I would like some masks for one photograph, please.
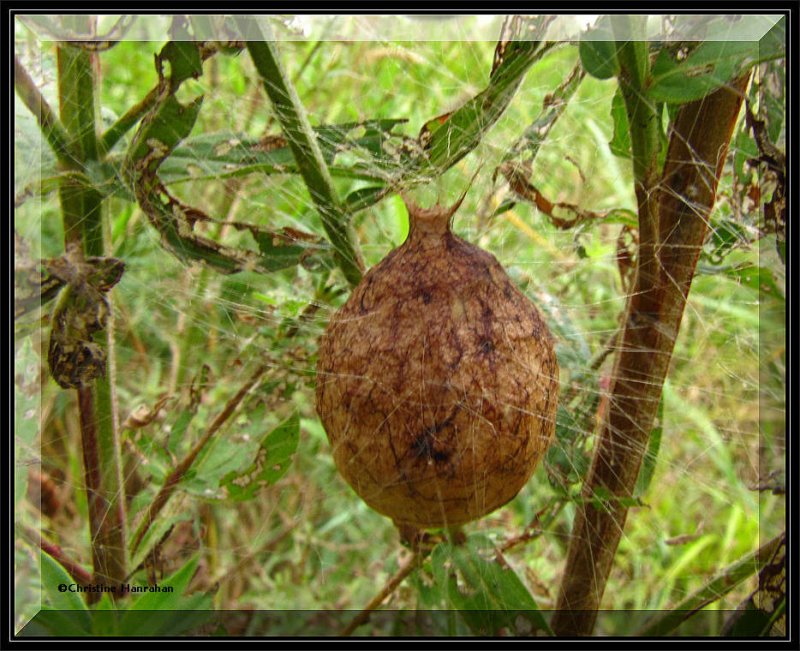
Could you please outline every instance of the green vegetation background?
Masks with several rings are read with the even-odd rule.
[[[243,437],[265,433],[297,409],[302,417],[299,445],[286,476],[245,503],[204,498],[203,487],[187,485],[170,510],[177,528],[161,552],[157,572],[169,575],[199,551],[198,587],[219,586],[212,600],[218,609],[361,609],[396,570],[405,552],[390,521],[366,507],[338,475],[313,403],[315,344],[331,313],[347,294],[320,295],[321,273],[299,267],[267,275],[245,272],[230,277],[180,263],[159,246],[158,237],[136,205],[120,198],[110,200],[108,238],[127,271],[113,293],[116,341],[116,382],[121,420],[142,405],[151,407],[166,393],[178,398],[208,364],[208,383],[197,415],[184,435],[188,446],[258,363],[268,360],[274,370],[261,391],[266,408],[238,415],[211,444],[223,450]],[[605,609],[665,610],[708,582],[715,573],[780,531],[784,516],[783,498],[753,489],[782,460],[783,303],[721,273],[701,259],[664,395],[661,447],[650,488],[630,515],[604,599]],[[591,356],[602,350],[626,301],[615,259],[619,223],[596,223],[560,232],[536,209],[522,203],[494,216],[503,189],[491,176],[503,155],[538,113],[546,96],[564,80],[577,60],[577,46],[564,46],[533,66],[506,113],[473,152],[420,195],[425,202],[454,200],[480,170],[455,221],[455,232],[495,254],[528,297],[545,309],[563,355]],[[285,42],[279,50],[314,125],[356,121],[367,118],[406,118],[405,133],[413,137],[427,120],[456,107],[486,85],[495,43]],[[540,152],[531,178],[545,196],[594,210],[635,209],[629,161],[610,154],[612,84],[587,77]],[[322,235],[319,219],[299,178],[257,174],[231,179],[206,179],[173,185],[173,193],[215,216],[276,229],[287,226]],[[88,531],[74,396],[45,379],[42,397],[41,468],[57,481],[63,506],[41,524],[66,550],[89,565]],[[247,53],[210,58],[199,81],[186,82],[180,96],[206,95],[193,135],[222,131],[244,132],[259,137],[279,130]],[[153,56],[163,44],[126,41],[101,54],[100,97],[104,121],[119,116],[156,84]],[[574,509],[569,503],[541,535],[505,556],[543,609],[554,605]],[[172,455],[167,445],[177,417],[171,401],[146,428],[123,430],[126,472],[137,466],[143,489],[128,508],[131,516],[153,496],[161,468],[168,467]],[[468,528],[500,542],[521,532],[542,507],[578,484],[558,485],[565,469],[541,467],[513,502]],[[404,240],[408,221],[400,198],[393,196],[355,216],[354,226],[369,267]],[[56,194],[26,201],[17,212],[14,226],[47,257],[61,255],[64,242]],[[727,262],[750,262],[783,273],[771,241],[731,253]],[[414,579],[397,590],[385,606],[399,610],[422,607]],[[36,178],[37,162],[18,139],[18,189]],[[18,137],[38,141],[36,124],[17,103]],[[754,588],[753,578],[711,608],[734,608]],[[40,47],[43,76],[53,82],[54,50],[29,42],[30,54]],[[576,382],[578,391],[596,392],[596,384],[573,375],[563,363],[562,392]],[[28,499],[17,507],[28,522],[41,517]],[[730,174],[723,181],[719,210],[729,210]],[[342,197],[358,187],[357,181],[336,179]],[[225,233],[230,244],[245,244],[246,234]],[[329,281],[344,291],[343,277],[335,271]],[[35,351],[43,344],[39,331],[30,334]],[[616,620],[614,633],[627,634],[626,622]],[[17,589],[33,595],[38,588],[34,583]],[[52,83],[43,89],[56,106]],[[294,338],[284,336],[293,327],[301,328]],[[309,317],[308,304],[320,304]]]

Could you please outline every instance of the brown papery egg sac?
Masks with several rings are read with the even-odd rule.
[[[511,500],[527,482],[553,437],[558,396],[558,367],[551,334],[534,304],[516,288],[494,256],[451,233],[451,219],[458,206],[423,209],[406,200],[410,221],[409,237],[366,274],[345,304],[333,316],[321,340],[317,368],[316,407],[331,444],[336,465],[347,482],[370,507],[393,519],[398,526],[451,527],[482,517]]]

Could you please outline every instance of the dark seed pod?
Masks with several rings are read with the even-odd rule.
[[[317,370],[316,406],[333,449],[334,459],[342,475],[367,504],[400,524],[431,528],[457,525],[484,516],[512,499],[527,481],[549,445],[554,432],[558,392],[558,368],[552,338],[536,307],[515,287],[497,260],[490,254],[452,234],[449,223],[457,207],[422,209],[407,201],[411,228],[407,240],[367,273],[344,306],[334,314],[321,340]]]

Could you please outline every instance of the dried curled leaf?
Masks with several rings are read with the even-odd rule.
[[[65,285],[52,316],[51,330],[48,354],[48,364],[53,378],[63,388],[82,388],[105,373],[106,354],[102,347],[93,340],[93,335],[105,328],[110,310],[105,294],[119,281],[124,270],[124,263],[119,259],[94,257],[83,261],[69,251],[64,257],[45,261],[44,266],[47,271]]]

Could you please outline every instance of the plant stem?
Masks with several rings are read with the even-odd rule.
[[[395,591],[405,578],[409,576],[413,570],[421,564],[430,552],[430,550],[414,552],[407,562],[391,577],[379,592],[349,624],[344,628],[340,634],[341,637],[349,637],[357,628],[365,623],[369,620],[370,613],[379,608],[385,599]]]
[[[60,546],[45,539],[41,534],[28,527],[22,527],[22,535],[33,545],[37,546],[58,562],[70,575],[79,585],[88,585],[92,583],[92,575],[79,564],[67,556]]]
[[[655,257],[658,244],[657,224],[658,220],[656,194],[652,190],[656,187],[660,171],[658,163],[660,125],[655,105],[646,95],[646,85],[649,73],[648,43],[644,40],[627,40],[637,36],[644,39],[644,16],[631,16],[617,15],[612,17],[612,24],[615,34],[628,38],[617,42],[617,55],[620,66],[619,83],[629,121],[634,179],[639,217],[639,265],[637,270],[642,288],[648,290],[657,284],[658,266]]]
[[[239,27],[246,40],[246,45],[274,108],[276,116],[288,140],[299,169],[322,219],[323,226],[335,250],[335,257],[347,280],[354,286],[361,280],[364,266],[349,219],[339,200],[331,177],[304,109],[290,80],[282,65],[274,42],[265,40],[257,21],[249,19],[237,19]]]
[[[609,408],[583,490],[584,500],[576,513],[562,585],[552,626],[557,635],[589,635],[592,631],[628,511],[625,500],[631,498],[654,419],[697,262],[707,231],[707,220],[714,203],[716,189],[749,74],[697,101],[682,106],[673,125],[665,168],[658,186],[648,186],[647,193],[657,205],[658,224],[648,236],[660,245],[652,249],[655,272],[642,274],[642,265],[649,263],[640,257],[636,282],[630,297],[615,366]],[[642,135],[631,127],[632,140]]]
[[[113,548],[110,544],[105,525],[112,508],[103,488],[98,436],[93,390],[90,386],[77,389],[80,420],[82,454],[85,473],[85,487],[87,498],[92,546],[92,553],[95,581],[106,583],[118,578],[119,572],[114,559]]]
[[[93,73],[89,52],[63,45],[57,51],[59,103],[62,122],[67,130],[70,148],[76,152],[79,168],[84,169],[87,163],[97,159],[97,144],[95,128]],[[83,251],[87,255],[102,255],[102,196],[96,191],[88,187],[80,176],[71,176],[61,179],[60,194],[66,242]]]
[[[139,526],[133,538],[132,549],[135,552],[147,532],[159,513],[167,503],[175,491],[178,485],[192,465],[199,454],[211,438],[230,417],[238,406],[268,368],[266,365],[262,365],[255,371],[251,377],[229,401],[187,455],[180,461],[169,475],[148,509]]]
[[[16,56],[14,60],[15,74],[15,90],[26,106],[37,119],[42,132],[53,150],[60,163],[69,168],[74,168],[77,164],[76,160],[68,145],[69,137],[64,127],[40,92],[37,86]]]
[[[131,129],[154,104],[158,96],[158,88],[153,88],[141,101],[132,107],[112,125],[110,126],[100,139],[99,146],[100,153],[104,155],[114,147],[121,137]]]
[[[105,348],[108,367],[104,375],[96,379],[92,385],[77,389],[82,441],[83,458],[90,517],[90,528],[95,580],[107,583],[121,582],[127,574],[124,498],[116,407],[113,384],[113,325],[110,314],[105,332],[96,334],[96,342]],[[96,128],[94,54],[83,49],[61,46],[57,51],[60,116],[69,138],[69,146],[76,154],[81,169],[99,159],[99,152]],[[79,252],[84,257],[104,255],[103,196],[78,177],[63,178],[59,189],[65,235],[65,249]],[[77,31],[85,32],[88,27],[89,16],[81,15],[69,17]]]

